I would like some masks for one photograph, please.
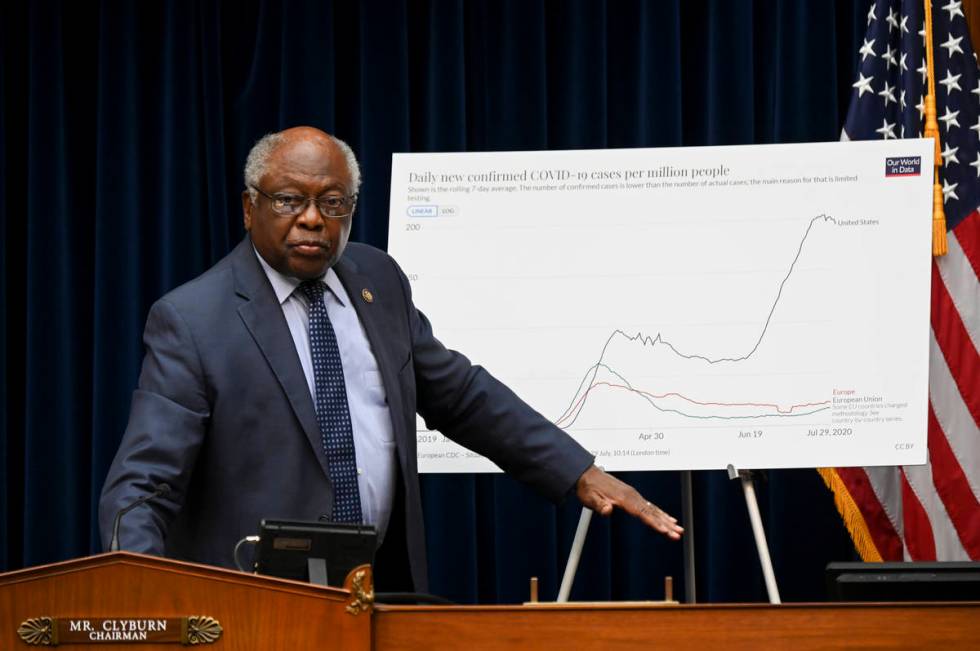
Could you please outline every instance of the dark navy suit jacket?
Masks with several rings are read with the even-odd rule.
[[[144,335],[146,353],[127,428],[105,483],[99,510],[103,542],[107,545],[116,511],[165,481],[173,489],[168,496],[131,511],[122,521],[121,548],[231,567],[233,547],[240,538],[256,533],[261,518],[314,520],[333,511],[333,493],[310,392],[280,304],[256,256],[248,236],[230,254],[204,274],[164,296],[150,310]],[[425,543],[416,457],[416,410],[430,426],[496,462],[500,467],[556,501],[565,496],[592,461],[590,454],[482,369],[437,341],[426,318],[413,305],[407,279],[387,253],[351,242],[335,267],[364,327],[381,372],[392,419],[401,484],[393,514],[403,516],[402,541],[385,541],[405,546],[415,590],[427,590]]]

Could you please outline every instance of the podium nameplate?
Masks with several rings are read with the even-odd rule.
[[[223,629],[215,618],[207,616],[189,616],[176,618],[63,618],[41,617],[26,619],[18,629],[18,635],[29,646],[57,646],[61,644],[152,643],[170,643],[186,645],[212,644],[221,636]]]

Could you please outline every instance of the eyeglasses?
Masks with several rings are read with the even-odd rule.
[[[249,187],[268,199],[272,209],[275,213],[285,216],[295,216],[304,212],[310,202],[315,203],[321,215],[325,218],[345,218],[352,215],[357,199],[357,194],[349,196],[331,195],[313,198],[297,195],[281,193],[271,194],[265,192],[256,186],[252,185]]]

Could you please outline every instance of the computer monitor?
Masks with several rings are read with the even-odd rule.
[[[828,597],[834,601],[953,601],[980,600],[980,562],[835,562],[827,565],[826,574]]]
[[[255,558],[255,569],[257,573],[337,587],[342,587],[349,572],[359,565],[373,563],[377,537],[373,526],[308,521],[262,520]]]

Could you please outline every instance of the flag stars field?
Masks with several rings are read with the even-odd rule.
[[[980,434],[980,384],[976,381],[980,364],[980,286],[980,86],[980,72],[960,0],[934,0],[931,21],[934,71],[930,73],[925,50],[926,34],[923,3],[919,0],[875,0],[870,8],[842,140],[895,138],[895,132],[920,138],[924,127],[926,87],[930,76],[936,80],[936,108],[940,123],[939,141],[943,165],[938,168],[945,213],[949,252],[933,261],[928,429],[929,463],[924,466],[826,469],[822,473],[844,506],[840,507],[863,560],[980,560]],[[860,99],[869,92],[883,98],[881,102]],[[889,92],[901,91],[899,102],[889,101]],[[914,71],[901,64],[905,61],[922,63]],[[900,62],[896,71],[891,63],[896,56]],[[918,33],[921,38],[910,37],[910,30]]]

